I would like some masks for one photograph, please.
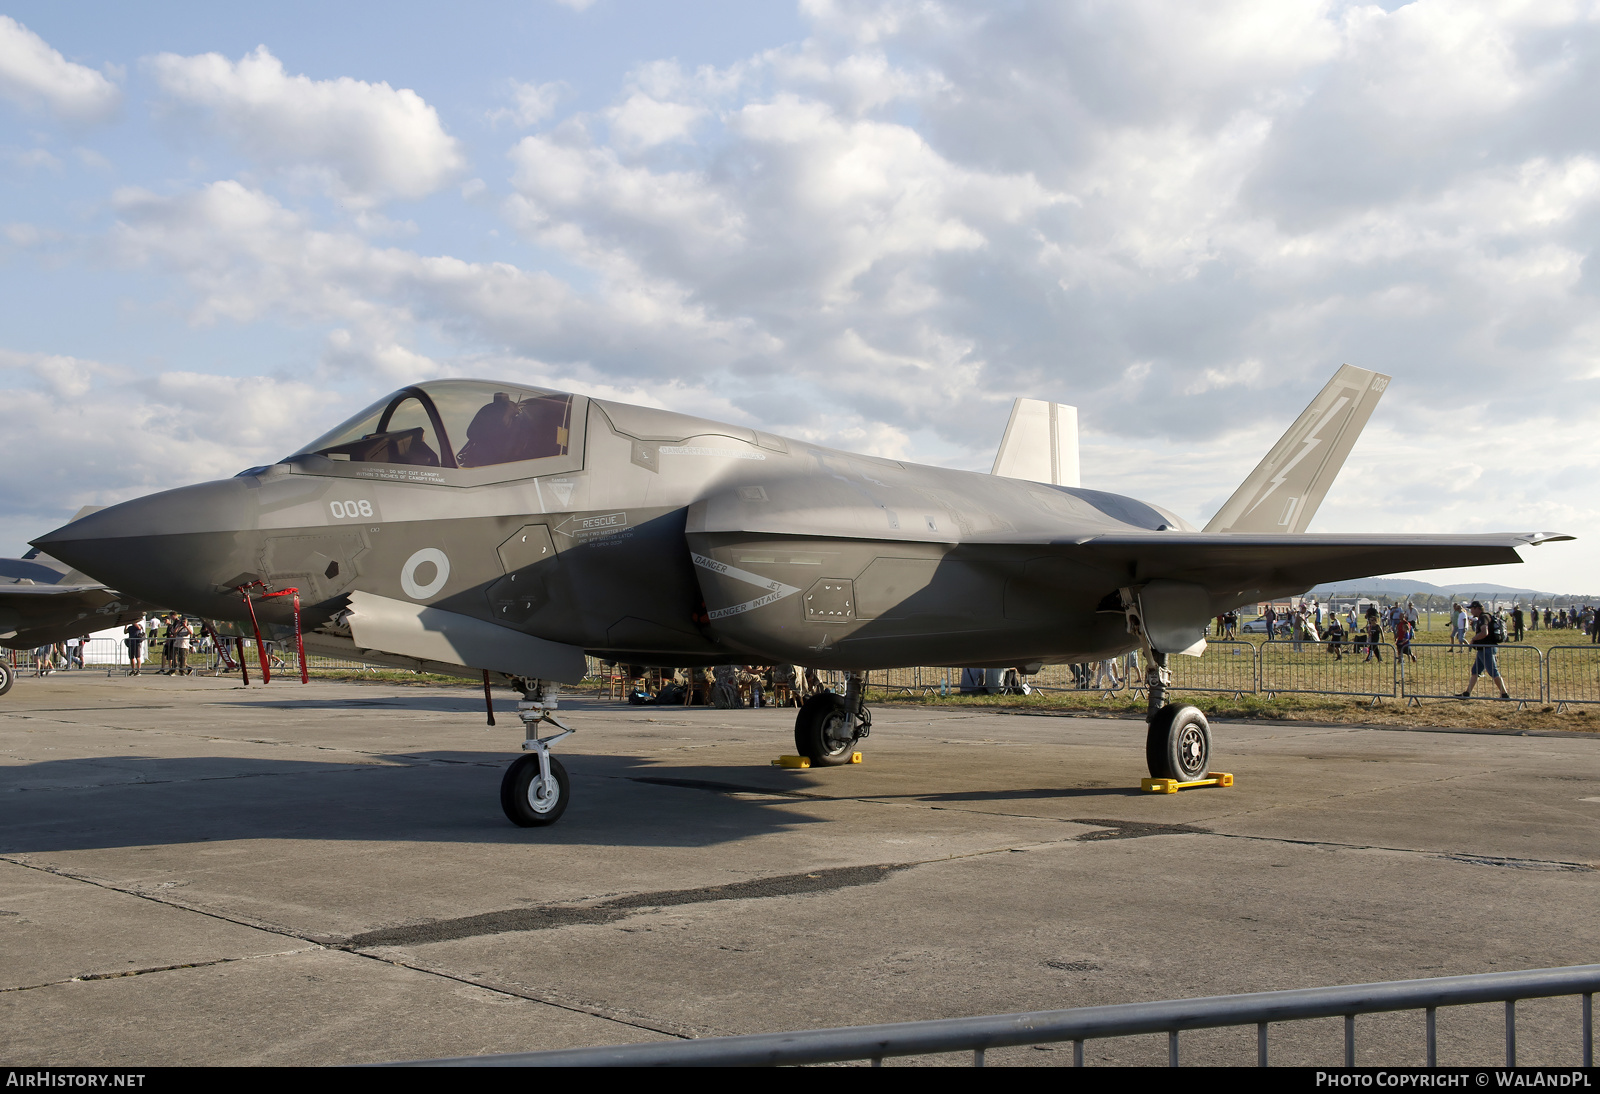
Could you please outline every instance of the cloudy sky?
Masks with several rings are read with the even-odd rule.
[[[444,4],[388,3],[114,6],[9,3],[0,27],[0,403],[7,440],[0,484],[0,553],[12,554],[83,504],[112,502],[278,459],[388,389],[442,374],[512,379],[678,409],[883,455],[987,470],[1014,395],[1055,398],[1082,408],[1085,485],[1144,496],[1202,524],[1342,361],[1395,376],[1312,531],[1564,530],[1584,540],[1527,552],[1530,565],[1474,572],[1486,580],[1572,592],[1599,591],[1600,277],[1600,9],[1592,3],[1117,3],[583,0]]]

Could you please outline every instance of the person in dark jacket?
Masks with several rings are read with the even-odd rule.
[[[129,659],[129,675],[136,675],[140,674],[145,633],[140,621],[136,620],[125,628],[125,642]]]

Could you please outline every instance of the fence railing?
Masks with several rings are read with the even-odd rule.
[[[1274,1023],[1333,1017],[1344,1018],[1344,1067],[1357,1065],[1356,1019],[1359,1015],[1424,1010],[1427,1066],[1437,1067],[1437,1012],[1440,1008],[1503,1002],[1505,1066],[1517,1067],[1516,1003],[1524,999],[1579,996],[1578,1035],[1584,1067],[1593,1067],[1593,994],[1600,989],[1600,965],[1578,966],[1082,1008],[891,1024],[408,1062],[407,1066],[779,1066],[869,1060],[877,1067],[885,1058],[971,1051],[974,1066],[983,1066],[988,1049],[1072,1041],[1075,1066],[1082,1066],[1085,1041],[1143,1034],[1167,1033],[1169,1066],[1181,1063],[1180,1034],[1189,1030],[1256,1026],[1258,1066],[1269,1065],[1269,1028]]]
[[[1408,700],[1459,697],[1471,678],[1471,671],[1478,661],[1477,650],[1482,647],[1453,648],[1445,644],[1411,644],[1411,657],[1399,661],[1402,692]],[[1511,698],[1520,704],[1545,701],[1545,657],[1535,646],[1506,644],[1496,648],[1495,664]],[[1499,698],[1499,690],[1491,678],[1479,678],[1475,693],[1484,698]],[[1591,664],[1600,664],[1600,656],[1591,655]]]
[[[84,645],[81,660],[67,657],[72,650],[53,650],[46,658],[54,672],[97,671],[112,675],[130,671],[129,651],[123,639],[95,638]],[[233,639],[222,639],[228,655],[225,659],[208,639],[198,636],[192,639],[186,658],[187,667],[194,675],[213,675],[239,671],[227,667],[230,660],[237,666],[238,648]],[[307,652],[306,665],[309,672],[330,671],[395,671],[394,666]],[[293,643],[268,643],[268,656],[274,677],[299,673],[299,661]],[[137,664],[141,671],[153,671],[162,667],[165,654],[163,640],[142,643]],[[20,676],[28,676],[35,667],[35,650],[3,649],[0,654]],[[258,676],[259,656],[253,639],[244,639],[244,651],[252,681]],[[586,679],[599,679],[605,676],[600,658],[586,657]]]
[[[1393,643],[1339,642],[1284,639],[1265,643],[1211,641],[1200,657],[1171,657],[1172,691],[1240,695],[1318,694],[1409,701],[1462,698],[1476,660],[1476,648],[1413,642],[1403,651]],[[1600,704],[1600,644],[1551,647],[1547,652],[1530,645],[1507,644],[1496,647],[1496,666],[1514,703]],[[1143,692],[1141,671],[1120,657],[1111,662],[1091,662],[1084,665],[1046,665],[1037,673],[1019,678],[1032,690],[1113,694]],[[869,688],[915,694],[958,693],[963,671],[960,667],[923,667],[872,671],[868,676]],[[1479,678],[1471,700],[1500,700],[1499,690],[1491,679]],[[824,686],[842,690],[847,674],[833,671],[818,674]]]
[[[1558,711],[1573,703],[1600,703],[1600,645],[1591,644],[1580,646],[1552,646],[1545,652],[1545,702],[1557,704]]]
[[[1412,642],[1404,656],[1394,643],[1285,641],[1211,641],[1201,657],[1171,657],[1172,691],[1241,695],[1315,694],[1407,700],[1458,698],[1467,687],[1476,658],[1475,648]],[[1539,647],[1507,643],[1497,647],[1496,663],[1511,699],[1519,704],[1600,704],[1600,644]],[[1125,656],[1081,665],[1053,664],[1018,680],[1034,691],[1097,693],[1105,697],[1143,691],[1144,683],[1137,658]],[[867,676],[870,689],[914,695],[957,694],[962,689],[962,667],[915,666],[871,671]],[[82,667],[112,674],[129,669],[127,648],[120,638],[94,638],[83,648]],[[187,664],[198,675],[226,671],[226,662],[206,639],[197,635],[188,651]],[[342,671],[371,672],[393,667],[310,652],[306,659],[309,672]],[[274,675],[299,672],[293,644],[269,643]],[[19,676],[28,676],[35,662],[32,650],[0,650]],[[161,666],[164,645],[159,639],[140,649],[142,670]],[[1479,679],[1472,700],[1499,700],[1499,691],[1491,679]],[[842,671],[826,670],[817,673],[823,686],[842,691],[847,677]],[[611,675],[600,659],[588,657],[587,678],[604,679]],[[244,640],[253,679],[258,658],[253,640]],[[234,641],[224,639],[230,659],[238,658]],[[52,668],[65,669],[62,657],[52,656]]]
[[[1259,657],[1255,645],[1249,642],[1215,641],[1209,643],[1201,656],[1170,658],[1169,663],[1172,669],[1173,687],[1182,691],[1225,693],[1238,696],[1257,692],[1259,685]],[[1142,688],[1143,680],[1136,682]]]

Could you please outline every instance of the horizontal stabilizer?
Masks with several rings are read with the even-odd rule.
[[[1015,402],[992,470],[993,475],[1071,487],[1080,487],[1077,407],[1035,399],[1017,398]]]
[[[1331,380],[1206,526],[1205,532],[1304,533],[1389,382],[1391,377],[1344,364]]]

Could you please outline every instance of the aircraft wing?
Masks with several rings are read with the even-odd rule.
[[[1074,542],[1077,548],[1127,573],[1130,585],[1159,580],[1183,582],[1203,587],[1216,599],[1244,593],[1262,597],[1303,592],[1314,585],[1377,575],[1447,567],[1520,563],[1516,548],[1575,538],[1559,533],[1496,533],[1465,535],[1264,534],[1148,532],[1088,536]]]
[[[37,646],[124,624],[140,617],[153,607],[100,585],[38,585],[0,584],[0,647],[23,649]]]

